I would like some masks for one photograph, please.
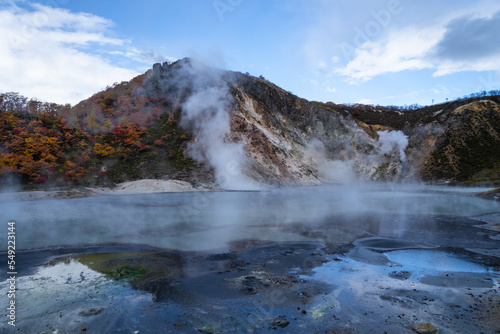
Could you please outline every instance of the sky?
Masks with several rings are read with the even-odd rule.
[[[194,0],[122,0],[118,1],[96,0],[0,0],[0,92],[15,92],[44,101],[75,104],[116,82],[127,81],[151,68],[154,63],[192,57],[218,67],[264,77],[286,90],[309,100],[339,103],[359,103],[400,106],[413,104],[428,105],[442,102],[483,90],[500,90],[500,0]]]

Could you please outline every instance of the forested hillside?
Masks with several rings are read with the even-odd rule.
[[[133,79],[131,84],[118,85],[95,95],[85,103],[74,107],[43,103],[28,99],[15,93],[0,94],[0,180],[16,180],[27,186],[55,185],[59,186],[90,185],[107,185],[131,179],[159,177],[168,174],[177,179],[186,178],[186,172],[199,164],[183,155],[184,144],[191,138],[177,126],[180,110],[175,111],[168,102],[142,95],[137,91],[132,92],[130,86],[142,78]]]

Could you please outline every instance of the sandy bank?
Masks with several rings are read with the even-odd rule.
[[[179,192],[202,191],[210,190],[209,188],[201,187],[195,188],[188,182],[177,180],[149,180],[140,180],[121,183],[112,188],[90,187],[84,187],[65,190],[30,191],[7,191],[0,193],[0,201],[7,201],[12,200],[16,201],[33,200],[41,200],[63,198],[77,198],[101,195],[126,194],[144,194],[166,192]]]
[[[206,190],[205,188],[199,189],[200,188],[195,188],[188,182],[177,180],[151,180],[140,180],[121,183],[115,187],[110,189],[108,188],[94,188],[91,190],[97,194],[141,194],[146,193],[169,192],[185,192],[202,190]]]
[[[80,189],[62,190],[34,191],[7,191],[0,193],[0,201],[21,201],[38,200],[42,200],[64,198],[78,198],[91,196],[95,194],[90,188],[78,188]]]

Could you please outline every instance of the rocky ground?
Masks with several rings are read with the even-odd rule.
[[[495,189],[487,192],[481,193],[477,196],[483,197],[481,198],[496,200],[500,200],[500,189]]]
[[[16,333],[109,333],[113,332],[144,333],[423,333],[500,333],[500,296],[499,292],[500,262],[498,255],[486,255],[488,244],[475,251],[454,247],[438,247],[427,243],[378,237],[360,238],[352,244],[335,244],[307,242],[297,243],[273,243],[250,240],[234,242],[228,252],[177,252],[137,246],[106,246],[82,248],[62,248],[40,251],[30,251],[19,253],[19,273],[17,297],[19,307]],[[489,247],[498,247],[498,241],[491,240]],[[10,330],[5,323],[0,324],[3,331]]]

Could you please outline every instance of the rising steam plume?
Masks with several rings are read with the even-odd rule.
[[[247,157],[245,156],[243,144],[232,141],[229,135],[230,131],[230,120],[234,102],[230,93],[228,81],[224,76],[230,75],[224,71],[207,66],[197,61],[191,59],[180,61],[180,66],[173,79],[182,89],[178,91],[181,95],[188,92],[188,96],[184,101],[182,96],[177,96],[178,100],[183,100],[182,107],[181,126],[194,134],[194,141],[190,144],[187,152],[189,156],[200,162],[207,163],[214,168],[216,180],[219,187],[228,190],[257,189],[258,185],[242,173],[247,163]]]

